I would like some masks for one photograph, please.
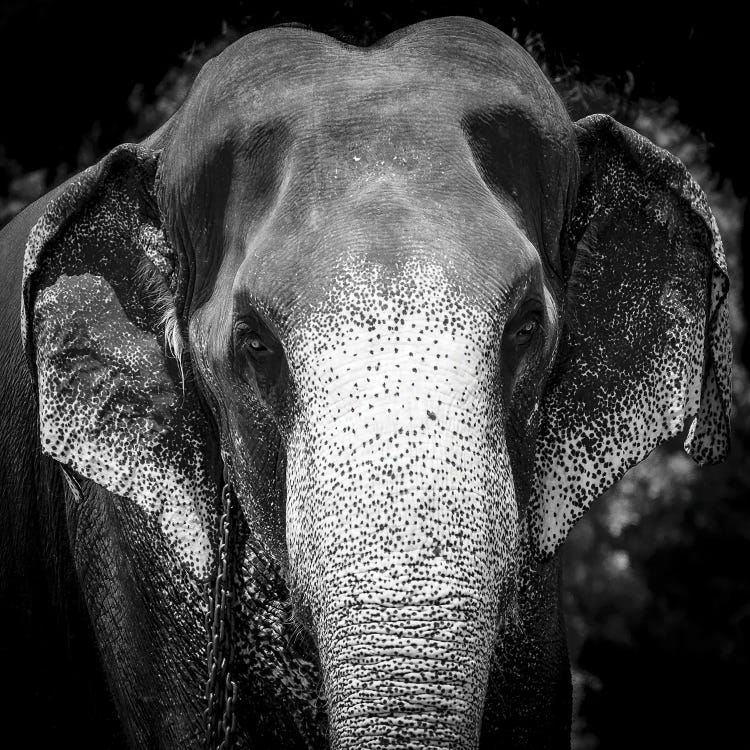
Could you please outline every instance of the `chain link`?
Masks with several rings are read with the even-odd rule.
[[[205,737],[205,750],[226,750],[231,747],[236,719],[234,708],[236,700],[236,685],[230,674],[233,650],[233,585],[234,569],[232,555],[233,530],[236,525],[232,521],[235,510],[235,500],[231,485],[225,472],[224,484],[222,491],[222,513],[219,524],[218,568],[213,590],[209,595],[204,624],[209,638],[206,651],[207,677],[205,696],[206,706],[204,713]]]

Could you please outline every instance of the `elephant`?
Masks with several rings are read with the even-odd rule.
[[[142,143],[123,145],[34,204],[2,230],[5,342],[0,363],[3,386],[3,560],[19,584],[18,560],[55,557],[48,612],[67,605],[84,619],[76,633],[92,643],[79,667],[90,670],[99,707],[117,728],[108,740],[79,729],[78,742],[156,748],[561,748],[570,746],[571,680],[560,594],[562,545],[571,527],[597,497],[661,443],[682,433],[685,450],[699,463],[720,462],[728,453],[731,353],[727,310],[728,276],[720,237],[705,196],[679,160],[605,114],[574,121],[534,58],[501,31],[476,19],[446,18],[417,23],[364,48],[297,26],[274,27],[245,35],[205,65],[178,111]]]

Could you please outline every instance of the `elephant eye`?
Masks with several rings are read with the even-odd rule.
[[[247,339],[248,346],[254,351],[259,352],[267,351],[267,347],[263,343],[259,336],[255,333],[251,333]]]
[[[250,349],[254,353],[259,354],[271,351],[265,344],[263,339],[259,333],[251,328],[246,322],[241,322],[236,325],[235,329],[238,340],[244,346]]]
[[[533,318],[530,318],[521,325],[517,330],[515,336],[518,344],[523,345],[529,342],[539,328],[539,321]]]

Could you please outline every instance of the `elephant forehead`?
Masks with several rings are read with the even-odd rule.
[[[446,19],[413,26],[369,48],[352,47],[322,35],[298,29],[272,29],[246,36],[215,59],[202,74],[169,131],[170,142],[162,157],[160,202],[163,214],[176,224],[171,233],[189,238],[207,272],[198,281],[195,300],[234,285],[252,302],[274,299],[284,305],[292,288],[298,297],[314,291],[340,267],[340,258],[354,252],[386,265],[419,256],[432,261],[450,260],[469,284],[511,286],[517,279],[516,266],[528,266],[526,249],[553,261],[576,160],[570,117],[536,63],[521,47],[493,27],[466,19]],[[215,263],[216,247],[224,256]],[[207,208],[218,215],[206,219]]]
[[[558,118],[561,106],[551,86],[533,59],[522,47],[496,28],[473,19],[445,18],[413,25],[387,37],[369,48],[344,44],[326,35],[293,28],[272,28],[251,34],[234,43],[202,70],[197,82],[194,100],[205,98],[208,109],[234,101],[272,112],[319,108],[329,112],[336,109],[357,107],[370,98],[386,105],[400,94],[418,91],[450,93],[450,99],[470,104],[498,98],[518,98],[520,106],[533,107],[542,120]],[[544,108],[554,103],[554,113]]]
[[[532,57],[505,34],[485,24],[466,19],[445,19],[414,25],[366,49],[343,44],[327,36],[297,29],[275,28],[247,35],[205,66],[170,130],[172,156],[181,161],[187,146],[191,162],[210,163],[210,153],[224,148],[229,137],[245,154],[257,146],[252,139],[269,123],[287,129],[293,140],[320,151],[321,142],[336,151],[361,148],[358,141],[377,131],[416,150],[430,134],[460,132],[474,116],[504,110],[522,114],[530,132],[538,133],[551,150],[572,145],[572,125],[563,104]],[[396,150],[392,162],[409,156]],[[389,157],[379,152],[374,161]]]
[[[222,298],[222,290],[231,289],[236,315],[249,308],[261,312],[282,336],[301,328],[315,317],[341,313],[363,324],[384,304],[382,320],[410,311],[415,318],[430,316],[430,325],[448,329],[457,319],[445,320],[459,310],[464,317],[473,310],[482,312],[468,327],[477,332],[480,317],[484,326],[502,327],[524,294],[544,295],[545,277],[542,255],[500,203],[491,199],[487,192],[466,193],[448,207],[432,200],[422,201],[390,186],[368,195],[350,196],[340,200],[307,203],[291,201],[292,213],[281,211],[259,229],[246,235],[241,258],[231,264],[227,258],[221,273],[226,273],[226,283],[216,284],[216,305]]]

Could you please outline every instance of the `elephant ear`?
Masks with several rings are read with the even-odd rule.
[[[556,364],[542,401],[528,533],[540,557],[552,555],[590,503],[665,440],[688,428],[684,448],[699,463],[714,463],[727,457],[729,438],[731,347],[727,307],[728,279],[722,243],[704,194],[679,160],[630,129],[605,116],[595,115],[575,123],[581,166],[581,182],[569,233],[568,253],[563,259],[568,280],[564,330]]]
[[[76,178],[47,208],[28,236],[24,265],[22,325],[28,363],[37,384],[40,440],[43,451],[67,468],[136,504],[157,520],[170,548],[195,577],[204,578],[210,570],[213,512],[217,489],[206,450],[208,426],[200,408],[195,388],[182,367],[182,345],[173,292],[175,257],[163,233],[153,193],[158,157],[143,147],[125,144]]]

